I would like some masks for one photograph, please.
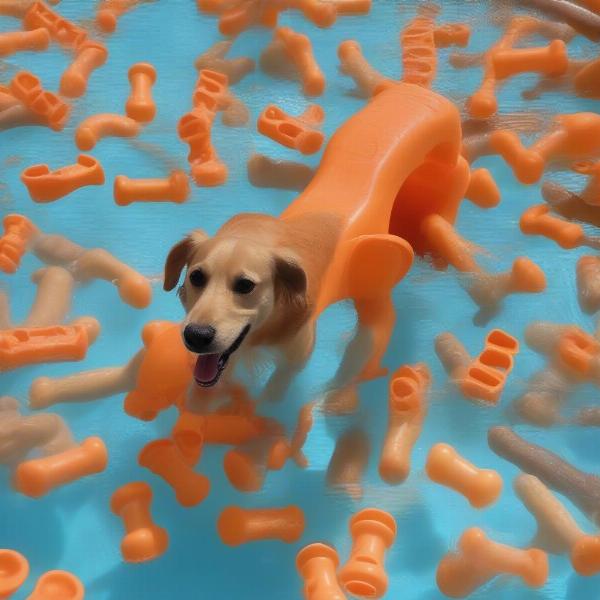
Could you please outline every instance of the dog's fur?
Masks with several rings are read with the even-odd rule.
[[[280,366],[293,370],[300,368],[310,356],[314,340],[314,307],[319,291],[319,283],[329,264],[337,243],[339,228],[336,218],[322,213],[286,220],[260,214],[249,214],[236,215],[223,225],[212,238],[200,230],[195,230],[171,249],[165,264],[164,289],[168,291],[176,288],[183,268],[187,267],[185,280],[179,289],[179,294],[187,314],[182,324],[182,329],[189,324],[214,327],[216,334],[210,352],[225,352],[247,324],[251,331],[241,346],[247,350],[265,346],[280,352]],[[257,285],[248,295],[235,294],[232,289],[233,283],[240,275],[250,279]],[[190,284],[189,274],[200,267],[208,281],[201,289]]]

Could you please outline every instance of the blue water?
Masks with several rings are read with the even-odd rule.
[[[518,229],[518,217],[527,206],[541,202],[539,186],[522,187],[502,162],[494,157],[478,163],[491,169],[502,191],[502,204],[488,212],[463,202],[457,224],[461,233],[489,250],[488,267],[495,271],[506,269],[517,255],[526,254],[545,269],[549,289],[540,296],[514,296],[484,329],[472,324],[476,308],[452,272],[436,272],[420,260],[394,292],[398,322],[385,362],[390,367],[425,360],[434,377],[429,415],[413,454],[413,472],[404,484],[392,488],[378,479],[377,468],[387,413],[387,381],[383,379],[360,386],[361,408],[354,416],[327,418],[318,413],[305,449],[311,466],[301,471],[291,464],[268,476],[263,492],[241,495],[228,484],[221,468],[224,449],[212,447],[203,454],[200,469],[211,478],[212,489],[207,501],[189,510],[177,504],[170,488],[137,465],[137,452],[150,440],[167,435],[176,416],[173,409],[147,424],[124,415],[121,396],[87,404],[55,406],[79,439],[100,434],[109,449],[110,461],[106,472],[68,486],[36,501],[13,492],[7,471],[0,472],[0,547],[14,548],[27,555],[33,571],[15,600],[26,598],[39,574],[54,567],[75,572],[84,582],[89,600],[295,600],[301,598],[301,584],[293,563],[301,546],[318,539],[335,544],[343,561],[351,545],[346,525],[351,514],[365,506],[387,509],[398,519],[398,537],[386,560],[391,583],[386,598],[430,600],[442,597],[435,586],[435,565],[468,526],[480,526],[496,541],[525,546],[535,532],[535,521],[515,497],[510,484],[518,470],[489,451],[485,434],[491,425],[508,422],[506,407],[544,361],[523,345],[499,406],[487,409],[468,403],[450,386],[433,350],[433,337],[444,330],[453,331],[474,355],[482,348],[486,330],[499,326],[521,339],[525,325],[536,318],[575,323],[591,331],[593,320],[581,313],[576,300],[575,265],[583,250],[563,251],[547,239],[524,237]],[[117,207],[112,198],[112,179],[120,173],[133,177],[164,177],[174,165],[186,168],[186,147],[177,139],[176,122],[189,109],[195,77],[194,58],[219,38],[215,20],[198,13],[193,0],[164,0],[146,3],[120,19],[117,32],[106,40],[110,55],[107,64],[92,76],[87,95],[76,102],[70,123],[60,135],[45,128],[21,128],[0,133],[0,213],[25,213],[44,231],[61,233],[86,247],[102,246],[155,280],[153,305],[141,312],[123,304],[110,284],[98,281],[76,290],[72,316],[91,314],[100,320],[103,332],[82,364],[43,365],[1,375],[0,393],[18,397],[26,412],[27,388],[35,377],[123,363],[140,347],[140,330],[149,319],[179,319],[183,315],[175,295],[162,292],[159,279],[167,249],[194,226],[213,232],[230,216],[247,210],[278,214],[294,197],[294,192],[255,189],[248,183],[244,164],[254,150],[276,157],[298,159],[296,155],[256,133],[254,121],[267,102],[274,102],[293,113],[307,106],[297,83],[276,81],[257,71],[234,88],[251,109],[251,123],[243,129],[229,129],[216,124],[214,140],[231,173],[226,185],[213,189],[195,188],[185,205],[160,204]],[[73,140],[74,128],[84,116],[100,112],[121,112],[129,92],[126,70],[136,61],[151,61],[159,73],[154,92],[159,114],[138,139],[154,147],[143,150],[122,139],[105,139],[92,151],[105,167],[107,185],[85,188],[51,205],[34,205],[18,177],[24,167],[45,161],[53,168],[73,163],[78,153]],[[326,111],[325,132],[329,135],[364,103],[349,94],[353,82],[337,72],[336,48],[343,39],[356,38],[373,65],[392,78],[400,75],[398,32],[414,14],[414,2],[377,0],[369,17],[343,18],[330,30],[317,30],[296,13],[285,13],[281,22],[310,34],[329,85],[319,101]],[[170,532],[170,549],[161,559],[140,566],[123,563],[119,550],[123,524],[108,509],[114,489],[131,480],[146,480],[154,487],[154,518]],[[232,549],[221,544],[214,527],[221,508],[230,504],[255,507],[293,504],[304,508],[308,527],[299,543],[261,542]],[[273,413],[292,428],[300,406],[313,399],[335,370],[356,318],[350,306],[341,305],[330,308],[319,321],[317,346],[311,361]],[[427,450],[437,441],[449,442],[477,465],[498,469],[505,481],[504,493],[494,507],[475,511],[460,495],[428,481],[423,470]],[[362,500],[354,501],[326,489],[325,472],[337,435],[358,423],[368,431],[372,450]],[[497,580],[473,594],[473,598],[593,600],[600,597],[600,577],[579,578],[564,557],[551,557],[551,579],[535,592],[515,581]],[[586,471],[600,472],[598,431],[566,426],[546,431],[518,424],[519,434],[554,450]],[[500,92],[501,111],[537,110],[544,114],[598,109],[595,103],[555,93],[528,104],[520,100],[519,91],[534,82],[534,77],[521,75]],[[2,63],[0,82],[7,82],[19,68],[31,69],[48,89],[55,89],[70,57],[54,44],[47,53],[19,53]],[[469,20],[474,31],[469,50],[484,50],[499,34],[489,18],[489,3],[444,0],[440,22]],[[478,85],[481,70],[455,71],[447,65],[447,51],[440,51],[440,73],[433,88],[461,103]],[[28,255],[17,275],[0,278],[10,297],[15,322],[26,315],[35,291],[29,278],[40,262]],[[232,55],[258,56],[272,33],[254,29],[237,39]],[[64,0],[57,9],[68,18],[85,21],[94,14],[92,0]],[[584,386],[568,401],[567,414],[595,401],[597,392]],[[598,47],[579,37],[570,45],[573,56],[594,56]],[[18,21],[2,16],[0,31],[17,29]],[[555,178],[577,187],[582,178],[558,173]],[[581,514],[567,502],[584,528],[592,530]]]

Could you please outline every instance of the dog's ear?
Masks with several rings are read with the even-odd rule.
[[[163,290],[169,291],[175,288],[180,278],[181,272],[188,262],[193,252],[196,250],[197,246],[208,238],[207,234],[200,230],[195,230],[171,248],[166,260],[164,270],[164,277]]]
[[[294,257],[276,256],[274,260],[274,273],[275,299],[282,317],[281,324],[282,338],[288,332],[296,331],[309,319],[310,310],[307,293],[308,282],[306,273]]]

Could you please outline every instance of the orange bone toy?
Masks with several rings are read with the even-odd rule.
[[[123,115],[108,113],[102,113],[88,117],[81,122],[77,128],[75,134],[75,141],[79,149],[83,151],[90,151],[102,138],[111,136],[126,137],[134,137],[138,135],[141,130],[140,124],[135,120]]]
[[[147,468],[167,482],[174,490],[178,501],[182,506],[189,507],[197,505],[205,499],[210,489],[210,482],[205,476],[194,472],[192,468],[182,455],[173,441],[167,439],[152,441],[144,447],[140,453],[138,459],[140,466]]]
[[[318,152],[323,144],[324,134],[314,128],[321,124],[324,118],[323,109],[317,105],[310,105],[300,117],[291,116],[275,105],[268,105],[258,118],[257,127],[259,132],[284,146],[297,150],[306,155]]]
[[[426,473],[432,481],[453,489],[466,497],[470,504],[476,508],[484,508],[494,503],[498,498],[502,490],[503,483],[501,477],[496,471],[478,468],[458,454],[454,448],[447,444],[438,443],[433,446],[428,455],[426,466]]]
[[[568,58],[567,49],[564,41],[558,39],[552,41],[548,46],[540,48],[523,48],[498,51],[494,53],[492,58],[495,75],[498,79],[503,79],[527,72],[534,72],[549,76],[556,77],[564,74],[568,67]]]
[[[83,360],[90,345],[95,341],[100,329],[99,322],[90,317],[84,317],[74,324],[64,326],[60,325],[36,328],[17,328],[0,331],[0,371],[9,370],[33,364],[51,362]]]
[[[195,67],[199,70],[205,70],[216,71],[223,74],[227,77],[229,83],[233,85],[238,82],[249,73],[255,70],[255,62],[251,59],[247,57],[240,57],[233,59],[227,59],[225,56],[231,48],[233,40],[223,40],[216,43],[206,51],[199,55],[195,62]]]
[[[11,214],[4,217],[3,221],[4,233],[0,238],[0,270],[8,274],[15,273],[20,264],[20,260],[27,250],[29,244],[33,237],[37,235],[39,231],[27,217],[15,214]]]
[[[199,108],[183,116],[178,123],[178,133],[181,140],[190,146],[190,151],[188,155],[188,160],[191,165],[191,175],[197,185],[206,186],[216,186],[221,185],[227,180],[228,172],[227,166],[220,160],[211,141],[211,130],[214,117],[214,113],[205,108]]]
[[[54,570],[44,573],[37,581],[34,590],[27,600],[51,600],[58,597],[62,600],[83,600],[85,592],[84,586],[78,578],[70,572],[59,570]]]
[[[124,561],[138,563],[152,560],[162,555],[167,549],[169,542],[168,532],[154,523],[150,511],[152,496],[152,489],[146,482],[132,482],[119,488],[113,493],[110,504],[112,512],[123,519],[126,533],[121,543],[121,551]]]
[[[36,115],[49,127],[56,131],[62,130],[66,124],[70,114],[70,106],[61,100],[57,95],[42,88],[40,81],[35,75],[26,71],[20,71],[13,78],[10,83],[10,92],[32,112]]]
[[[273,539],[280,540],[286,543],[296,542],[303,535],[305,524],[304,513],[299,507],[291,505],[283,508],[248,509],[232,506],[228,507],[221,512],[217,524],[217,529],[222,542],[227,545],[235,546],[254,541]]]
[[[586,204],[593,206],[600,206],[600,162],[586,161],[580,161],[572,164],[572,169],[576,172],[585,175],[589,177],[588,184],[580,194],[581,197]]]
[[[114,183],[114,196],[116,204],[121,206],[125,206],[135,202],[163,202],[168,201],[178,203],[182,203],[186,201],[189,195],[190,190],[188,178],[185,172],[180,170],[174,170],[167,179],[131,179],[122,175],[116,177]]]
[[[459,386],[463,394],[468,398],[481,400],[491,404],[497,404],[507,379],[513,367],[513,358],[519,351],[519,345],[517,340],[502,330],[494,328],[486,337],[484,350],[478,356],[467,368],[464,378],[460,380]]]
[[[391,484],[398,484],[406,479],[410,471],[411,451],[419,436],[427,410],[427,400],[426,396],[431,377],[429,370],[425,364],[418,364],[413,367],[409,366],[400,367],[390,378],[389,389],[389,418],[388,427],[380,458],[379,472],[383,480]]]
[[[589,243],[582,226],[578,224],[567,221],[550,213],[551,209],[546,203],[532,206],[522,214],[519,222],[521,231],[527,235],[540,235],[548,238],[554,241],[563,248],[570,249]]]
[[[50,41],[50,37],[48,31],[43,28],[40,28],[29,31],[8,32],[0,34],[0,57],[5,57],[20,51],[43,51],[48,48]]]
[[[497,185],[490,172],[484,168],[471,170],[471,174],[469,184],[464,197],[480,208],[491,208],[497,206],[500,201],[500,192]]]
[[[34,1],[35,0],[3,0],[0,3],[0,15],[6,16],[10,16],[15,18],[22,19],[30,8]],[[56,5],[61,1],[59,0],[49,0],[49,4]]]
[[[156,81],[156,70],[150,63],[135,63],[129,70],[128,75],[131,87],[131,93],[126,103],[126,112],[127,116],[140,122],[147,123],[154,119],[156,112],[156,106],[152,97],[152,88]]]
[[[244,103],[240,100],[230,91],[228,78],[225,74],[215,71],[205,69],[200,71],[194,90],[192,101],[195,110],[200,109],[200,110],[207,109],[213,117],[216,112],[221,111],[223,124],[232,127],[236,127],[244,125],[249,121],[249,113],[247,108]]]
[[[142,0],[102,0],[99,5],[96,15],[96,25],[105,33],[113,33],[116,29],[119,18],[125,13],[132,9],[137,5],[141,3]]]
[[[496,114],[498,105],[495,93],[498,78],[494,64],[494,58],[498,52],[509,50],[522,38],[532,33],[536,33],[541,21],[532,17],[524,16],[516,16],[511,19],[503,35],[497,43],[492,46],[485,52],[483,61],[484,65],[483,81],[480,87],[467,101],[467,110],[472,117],[479,119],[486,119]]]
[[[546,553],[536,548],[523,550],[494,542],[486,537],[482,530],[475,528],[470,528],[463,533],[458,543],[458,553],[450,553],[444,556],[438,566],[436,577],[439,589],[446,595],[453,598],[464,598],[491,579],[502,574],[508,574],[520,577],[527,586],[540,588],[548,578],[548,561]]]
[[[393,544],[396,534],[396,523],[392,515],[384,511],[373,508],[368,508],[360,511],[351,518],[349,526],[353,542],[349,558],[338,574],[338,579],[343,589],[352,596],[372,598],[380,598],[385,594],[388,584],[388,578],[384,568],[384,561],[385,553]]]
[[[296,559],[296,567],[304,582],[303,590],[305,600],[347,600],[337,581],[336,571],[339,564],[339,558],[336,550],[331,546],[321,543],[313,543],[301,549],[298,553]]]
[[[107,467],[108,455],[104,442],[98,437],[89,437],[82,444],[60,453],[27,461],[20,464],[15,471],[15,488],[25,495],[35,498],[41,497],[55,488],[93,474],[102,472]]]
[[[29,573],[29,564],[27,560],[23,555],[16,551],[8,549],[0,549],[0,599],[8,599],[26,580]]]
[[[53,171],[45,164],[34,165],[27,168],[21,173],[21,179],[27,188],[32,199],[37,202],[51,202],[63,197],[82,187],[92,185],[102,185],[105,181],[105,176],[101,165],[98,160],[88,155],[80,154],[76,164],[63,167]]]
[[[62,45],[73,50],[77,49],[80,45],[87,37],[87,31],[64,18],[53,11],[45,4],[41,0],[31,4],[30,8],[23,17],[23,25],[26,30],[36,29],[41,27],[46,28],[52,38]]]
[[[452,46],[466,47],[470,41],[471,29],[469,25],[465,23],[449,23],[436,27],[433,31],[434,41],[436,48],[445,48]]]
[[[536,183],[540,178],[545,168],[553,163],[568,162],[595,156],[600,153],[600,115],[589,112],[575,113],[555,116],[553,128],[526,149],[516,134],[509,131],[501,130],[493,132],[490,139],[492,147],[509,164],[519,181],[526,184]]]
[[[287,27],[276,28],[272,41],[262,54],[260,61],[261,67],[268,72],[281,75],[285,72],[287,66],[293,65],[302,84],[303,93],[308,96],[320,96],[324,91],[326,83],[324,75],[316,61],[310,40],[306,35],[298,33]]]
[[[571,561],[577,573],[584,576],[593,576],[600,572],[600,535],[593,536],[591,535],[584,535],[577,540],[574,545],[571,554]]]
[[[369,64],[362,53],[359,43],[354,40],[346,40],[341,43],[338,48],[338,57],[340,61],[340,68],[341,72],[352,77],[356,85],[357,91],[361,96],[370,98],[386,78]]]
[[[402,58],[403,72],[402,81],[419,85],[429,88],[435,76],[437,69],[437,54],[434,39],[435,22],[433,17],[426,14],[421,14],[407,24],[402,32],[400,38],[402,49]]]
[[[88,81],[93,71],[103,65],[106,61],[108,54],[106,47],[101,43],[93,41],[84,41],[77,49],[75,59],[62,75],[60,83],[60,93],[65,96],[72,98],[80,97],[86,93]]]

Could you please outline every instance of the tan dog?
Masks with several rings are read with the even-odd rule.
[[[177,287],[182,269],[187,266],[184,282],[179,289],[179,295],[187,314],[182,323],[183,340],[189,350],[199,355],[194,374],[197,385],[210,388],[216,384],[232,356],[241,348],[271,347],[279,356],[281,369],[295,371],[304,364],[311,352],[314,340],[314,323],[313,314],[319,282],[331,259],[337,238],[335,219],[306,217],[285,221],[261,214],[241,214],[226,222],[212,238],[198,229],[172,248],[165,263],[164,289],[168,291]]]

